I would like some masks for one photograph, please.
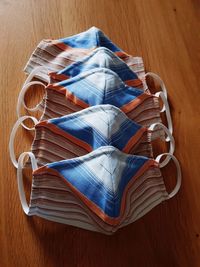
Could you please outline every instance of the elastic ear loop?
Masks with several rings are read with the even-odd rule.
[[[173,128],[171,116],[169,105],[167,100],[163,92],[158,92],[154,95],[159,98],[160,97],[163,102],[163,107],[161,111],[159,112],[164,112],[165,110],[167,121],[167,126],[169,127],[167,127],[172,135],[173,131]],[[168,136],[166,140],[167,141],[169,141]]]
[[[27,119],[31,119],[34,123],[35,126],[38,122],[39,121],[35,118],[30,116],[24,116],[20,118],[19,118],[14,125],[11,132],[10,137],[9,144],[9,148],[10,158],[13,164],[17,169],[18,167],[18,165],[16,157],[14,150],[14,142],[16,133],[19,127],[22,123],[23,121]],[[33,128],[30,128],[30,130],[35,130],[34,126]]]
[[[34,68],[30,74],[28,76],[24,83],[24,85],[25,85],[31,81],[32,81],[32,80],[35,76],[36,78],[38,77],[38,73],[43,72],[41,71],[46,70],[48,74],[49,70],[45,67],[43,66],[39,66],[35,68]],[[46,80],[44,81],[48,83],[49,83],[50,79]]]
[[[24,189],[23,178],[23,173],[22,173],[24,165],[24,160],[25,156],[29,156],[31,160],[31,164],[32,168],[33,171],[37,169],[38,168],[36,160],[34,154],[31,152],[23,152],[20,156],[18,160],[17,178],[18,186],[19,195],[22,207],[25,213],[26,214],[30,216],[29,213],[29,204],[28,206],[27,202]]]
[[[24,108],[29,111],[36,111],[40,108],[39,107],[43,101],[43,98],[35,107],[31,108],[28,108],[25,103],[24,98],[25,94],[30,86],[35,85],[42,85],[45,89],[46,87],[46,85],[41,82],[37,81],[32,81],[34,82],[30,82],[24,85],[21,90],[18,97],[16,112],[17,112],[17,117],[19,118],[21,117],[20,112],[21,106],[22,104]],[[28,127],[23,123],[22,122],[22,127],[28,130],[30,130],[32,129]]]
[[[168,199],[169,199],[175,196],[179,190],[181,185],[182,178],[181,169],[180,165],[176,157],[173,155],[169,153],[164,153],[159,155],[158,155],[155,160],[155,161],[159,163],[159,167],[162,168],[166,166],[166,165],[165,161],[164,161],[160,163],[160,161],[163,156],[167,156],[171,158],[174,162],[176,166],[177,170],[177,182],[175,187],[171,193],[169,194],[168,195]]]
[[[160,126],[160,128],[162,128],[166,135],[167,135],[168,139],[166,138],[164,139],[168,142],[170,142],[169,149],[168,155],[169,154],[173,154],[175,150],[175,142],[174,138],[167,127],[161,123],[159,122],[157,123],[155,123],[151,125],[150,126],[148,129],[150,131],[154,131],[156,127]],[[166,157],[164,161],[161,163],[166,165],[169,162],[171,158],[170,157]]]
[[[149,76],[151,77],[159,83],[162,91],[164,94],[167,100],[167,90],[165,85],[162,79],[156,74],[152,72],[147,72],[145,75],[145,79],[148,75]]]

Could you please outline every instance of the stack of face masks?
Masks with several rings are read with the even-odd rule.
[[[173,156],[175,145],[172,133],[172,122],[167,97],[167,91],[162,80],[154,73],[145,73],[142,58],[130,56],[110,41],[100,29],[93,27],[88,30],[79,34],[59,40],[45,40],[39,43],[29,60],[24,71],[29,74],[19,95],[17,106],[17,113],[18,119],[12,130],[9,144],[11,160],[17,169],[18,186],[20,198],[24,212],[29,216],[36,215],[46,219],[106,234],[110,234],[142,217],[153,208],[163,201],[172,198],[178,191],[181,184],[181,171],[177,159]],[[28,130],[35,131],[35,137],[30,152],[23,152],[17,161],[14,151],[14,139],[17,129],[21,125]],[[162,170],[172,158],[177,168],[177,183],[172,193],[167,193],[162,175]],[[33,108],[28,108],[25,103],[24,96],[31,85],[42,85],[45,89],[43,100]],[[27,203],[23,187],[22,169],[31,165],[33,172],[32,186],[29,205]],[[169,143],[169,151],[154,158],[154,148],[151,142],[160,139]],[[160,83],[161,91],[155,94],[150,93],[145,80],[148,75]],[[42,115],[39,120],[31,116],[21,116],[22,106],[28,111],[42,111]],[[23,123],[27,119],[31,119],[35,126],[31,129]],[[165,113],[167,126],[162,125],[161,113]],[[27,162],[23,162],[26,156],[30,158]],[[162,100],[162,109],[159,105]],[[38,77],[37,81],[31,80]]]

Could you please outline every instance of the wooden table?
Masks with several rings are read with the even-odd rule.
[[[200,162],[200,119],[200,99],[199,95],[200,75],[200,37],[199,33],[200,25],[200,4],[198,0],[151,0],[113,1],[101,0],[97,1],[89,0],[46,1],[22,0],[18,1],[2,0],[0,4],[1,40],[0,60],[1,82],[0,112],[1,124],[0,139],[1,145],[0,214],[0,267],[41,267],[82,266],[86,267],[127,266],[150,266],[154,267],[167,266],[195,267],[200,265]],[[9,159],[8,148],[9,133],[16,119],[15,109],[17,98],[25,77],[22,70],[31,53],[41,39],[65,37],[85,30],[94,25],[101,29],[121,48],[131,54],[143,57],[146,69],[159,74],[165,82],[167,87],[174,126],[174,135],[176,142],[176,150],[175,154],[180,161],[182,166],[183,178],[181,190],[176,197],[165,203],[161,204],[140,220],[121,230],[112,236],[107,236],[47,221],[35,217],[29,218],[23,213],[19,199],[16,180],[16,172]],[[31,142],[30,133],[20,130],[18,134],[17,145],[18,153],[28,149]],[[174,173],[169,167],[166,172],[167,179],[173,179]]]

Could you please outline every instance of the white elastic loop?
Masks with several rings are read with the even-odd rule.
[[[167,156],[171,158],[174,162],[176,166],[177,170],[177,182],[175,187],[171,193],[169,194],[168,195],[168,199],[169,199],[175,196],[179,190],[180,189],[182,177],[181,172],[181,168],[179,163],[176,157],[173,155],[169,153],[164,153],[162,154],[157,156],[155,160],[156,161],[159,163],[159,167],[162,168],[166,166],[166,164],[163,164],[164,160],[161,164],[160,161],[163,156]]]
[[[44,66],[39,66],[35,68],[34,68],[30,74],[28,76],[24,83],[24,85],[25,85],[31,81],[35,76],[36,78],[40,76],[37,75],[44,70],[48,73],[50,71]],[[49,83],[50,79],[46,80],[44,81],[48,83]]]
[[[168,136],[164,139],[168,142],[170,142],[170,148],[169,153],[173,154],[175,149],[175,142],[174,138],[168,128],[163,124],[159,122],[155,123],[154,123],[149,126],[148,130],[153,131],[154,131],[156,127],[158,127],[162,128],[165,133]]]
[[[172,135],[173,131],[173,129],[171,115],[169,105],[167,100],[163,92],[158,92],[154,95],[157,97],[160,97],[161,98],[163,102],[163,106],[166,114],[167,122],[167,126],[169,127],[167,127]],[[170,139],[166,139],[167,141]]]
[[[29,111],[36,111],[38,110],[38,106],[42,103],[42,101],[34,107],[32,108],[27,107],[24,100],[25,93],[26,93],[30,86],[35,85],[42,85],[45,89],[46,85],[39,81],[33,81],[31,82],[30,82],[24,85],[21,90],[19,94],[18,101],[21,104],[23,104],[24,108]],[[17,111],[18,113],[20,112],[19,107],[18,107]]]
[[[16,111],[17,113],[17,117],[20,118],[21,116],[20,112],[22,104],[26,110],[31,111],[37,111],[39,107],[43,101],[42,99],[39,104],[38,103],[35,107],[31,108],[28,108],[25,103],[24,98],[25,94],[30,86],[35,85],[42,85],[45,89],[46,85],[41,82],[37,81],[32,81],[34,82],[30,82],[24,85],[19,94],[17,103],[17,107]],[[30,128],[26,126],[26,125],[22,123],[22,125],[25,129],[30,130]]]
[[[145,77],[150,76],[151,77],[159,83],[162,91],[164,94],[167,100],[167,90],[165,85],[162,79],[156,74],[152,72],[147,72],[145,75]]]
[[[17,130],[24,120],[29,119],[31,119],[34,123],[35,126],[38,122],[39,121],[35,118],[30,116],[24,116],[20,118],[16,121],[16,122],[13,127],[10,135],[9,146],[9,151],[11,160],[13,164],[16,168],[18,168],[18,164],[16,158],[16,156],[14,150],[14,143],[15,137]],[[31,128],[31,130],[33,130],[36,128]]]
[[[32,168],[33,171],[37,169],[38,168],[36,160],[34,154],[31,152],[25,152],[21,154],[18,161],[17,177],[18,187],[19,195],[23,210],[24,210],[25,214],[29,215],[29,204],[28,206],[24,190],[23,178],[22,170],[23,172],[24,160],[25,156],[29,156],[31,160],[31,164]]]
[[[167,136],[165,140],[168,142],[170,142],[169,149],[168,153],[171,154],[173,154],[175,150],[175,142],[174,138],[166,126],[159,122],[157,123],[155,123],[151,125],[150,126],[148,129],[150,131],[154,131],[156,127],[162,128],[165,133]],[[167,164],[171,158],[170,157],[166,157],[164,161],[163,160],[162,164]]]

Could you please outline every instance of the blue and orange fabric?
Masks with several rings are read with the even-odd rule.
[[[126,113],[133,109],[142,102],[148,98],[152,97],[152,95],[145,93],[141,90],[136,88],[125,85],[116,73],[108,69],[104,68],[96,68],[80,74],[70,79],[59,82],[58,83],[50,84],[46,87],[48,95],[48,89],[57,91],[62,94],[73,103],[78,106],[82,108],[88,108],[86,107],[102,104],[110,104],[115,106],[119,108]]]
[[[31,56],[25,68],[25,72],[30,74],[20,94],[17,107],[17,113],[19,117],[21,104],[25,106],[24,97],[27,89],[35,83],[45,86],[45,97],[35,108],[25,108],[32,111],[41,108],[43,112],[39,124],[35,117],[25,116],[19,119],[13,128],[9,145],[11,159],[17,169],[18,188],[21,202],[25,213],[30,216],[36,215],[46,219],[76,226],[91,230],[109,234],[126,225],[140,218],[158,204],[172,197],[178,192],[181,182],[181,173],[179,163],[173,155],[174,149],[174,141],[170,132],[157,121],[161,121],[159,102],[160,93],[156,96],[140,89],[146,89],[145,84],[143,61],[128,55],[117,46],[98,28],[93,27],[86,31],[66,38],[55,40],[43,40],[37,47]],[[18,126],[27,118],[31,118],[35,125],[35,137],[31,148],[32,152],[25,152],[21,154],[17,163],[14,151],[14,139]],[[170,158],[174,160],[177,170],[177,183],[173,191],[168,195],[160,169],[166,166]],[[170,141],[170,153],[164,153],[152,160],[152,146],[150,142],[156,138],[151,136],[153,130],[156,136],[161,136],[160,130],[167,134]],[[32,185],[29,206],[27,203],[23,183],[23,175],[24,161],[28,154],[33,171]],[[34,77],[47,81],[47,85],[37,81],[28,83]],[[162,111],[168,110],[167,100],[163,100],[164,105]],[[166,113],[168,122],[171,122],[170,112]],[[52,81],[49,82],[49,70]],[[160,160],[164,155],[166,160]],[[160,129],[155,129],[158,125]],[[38,164],[43,166],[38,168]],[[147,128],[151,123],[151,127]]]
[[[56,135],[60,135],[67,139],[65,142],[69,141],[85,149],[87,151],[84,153],[90,152],[102,146],[112,145],[122,151],[129,153],[132,148],[137,144],[145,132],[147,134],[148,129],[139,125],[131,120],[119,109],[114,106],[110,105],[97,105],[69,115],[58,118],[42,121],[35,126],[36,132],[37,132],[42,128],[49,129],[54,136],[54,146],[52,143],[52,150],[56,143]],[[36,133],[37,139],[44,138],[45,133],[41,132],[42,137],[40,138],[38,133]]]
[[[123,51],[117,46],[99,29],[95,27],[91,27],[91,28],[81,33],[68,37],[56,40],[43,40],[38,44],[36,48],[33,52],[24,69],[25,72],[30,74],[35,69],[40,66],[45,66],[46,70],[37,73],[36,77],[47,82],[48,78],[48,72],[51,71],[56,72],[75,62],[88,55],[95,49],[99,47],[104,47],[110,50],[123,60],[126,63],[139,75],[144,76],[144,67],[142,58],[138,57],[134,57],[129,55]]]
[[[126,208],[126,198],[132,184],[151,167],[158,167],[158,163],[151,159],[145,157],[126,154],[111,146],[105,146],[107,147],[102,147],[82,157],[50,163],[34,171],[33,175],[41,174],[46,175],[51,174],[59,177],[64,180],[69,187],[84,203],[90,209],[98,216],[107,223],[113,225],[119,224]]]
[[[142,88],[143,86],[142,81],[138,78],[137,74],[132,71],[124,61],[123,61],[118,57],[110,50],[104,47],[99,47],[89,54],[89,55],[59,71],[50,73],[50,77],[54,80],[60,81],[71,78],[89,70],[100,67],[107,68],[115,72],[121,79],[123,81],[128,85]]]
[[[122,51],[119,47],[114,44],[101,30],[96,27],[93,26],[87,30],[78,34],[68,37],[60,39],[54,42],[56,46],[60,47],[64,50],[68,49],[69,47],[79,49],[83,48],[86,49],[90,49],[98,47],[105,47],[109,49],[114,52],[118,53],[118,52]]]

